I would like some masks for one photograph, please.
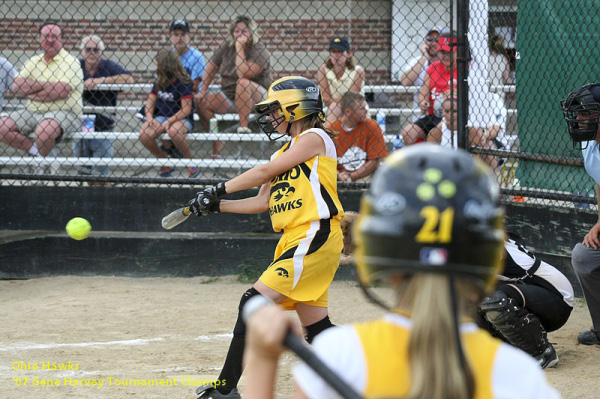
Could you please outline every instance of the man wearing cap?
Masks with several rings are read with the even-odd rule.
[[[198,50],[189,46],[190,38],[190,26],[187,20],[183,19],[174,19],[169,26],[169,38],[177,53],[184,68],[192,80],[193,86],[193,93],[198,93],[200,83],[205,70],[205,62],[203,54]],[[179,158],[183,157],[173,144],[171,140],[163,140],[161,148],[171,157]]]
[[[170,32],[170,40],[179,56],[183,66],[190,76],[193,82],[193,89],[194,93],[198,93],[198,88],[205,70],[205,62],[203,54],[198,50],[189,46],[190,39],[190,27],[188,21],[184,19],[176,19],[171,22],[169,30]]]
[[[79,61],[63,48],[62,30],[57,24],[46,23],[39,30],[42,54],[33,56],[14,79],[13,90],[15,95],[28,98],[26,110],[12,111],[8,117],[0,118],[0,140],[14,147],[25,151],[34,156],[47,156],[65,132],[79,131],[81,125],[80,116],[82,111],[83,74]],[[35,137],[32,142],[26,135],[35,131]]]
[[[342,37],[335,37],[330,41],[329,48],[330,54],[318,71],[318,82],[324,103],[327,107],[327,123],[334,123],[341,115],[340,101],[342,96],[348,91],[361,92],[364,82],[364,70],[361,66],[357,65],[351,52],[349,43],[347,39]]]
[[[434,62],[439,60],[437,52],[439,35],[444,31],[440,28],[434,27],[427,32],[423,43],[420,48],[421,55],[410,59],[404,69],[400,79],[401,84],[405,86],[422,86],[427,68]],[[413,113],[412,122],[404,127],[401,133],[405,145],[409,145],[424,139],[428,135],[429,131],[439,124],[442,119],[434,115],[420,115],[419,96],[418,92],[414,94]]]

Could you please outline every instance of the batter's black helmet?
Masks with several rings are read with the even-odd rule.
[[[574,143],[578,143],[593,140],[596,138],[598,130],[598,124],[600,116],[600,84],[589,84],[582,87],[579,87],[570,92],[566,99],[561,101],[561,109],[563,112],[564,118],[567,124],[569,134]]]
[[[435,273],[449,274],[470,279],[485,291],[493,287],[496,274],[500,272],[504,238],[504,211],[499,202],[499,190],[492,172],[486,165],[463,150],[453,150],[430,144],[419,144],[396,152],[389,156],[374,175],[369,191],[363,196],[359,220],[355,227],[357,271],[364,287],[374,280],[394,274]]]

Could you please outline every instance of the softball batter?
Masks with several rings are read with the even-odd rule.
[[[340,221],[345,215],[337,195],[337,156],[332,138],[335,134],[324,127],[324,116],[321,96],[317,85],[305,78],[292,76],[276,80],[269,89],[266,100],[255,105],[254,109],[259,114],[258,123],[272,141],[288,135],[291,139],[272,156],[270,162],[252,169],[229,181],[207,189],[190,202],[192,211],[198,215],[214,212],[224,212],[248,214],[269,211],[274,231],[284,232],[275,250],[274,260],[254,285],[244,293],[240,302],[238,318],[233,333],[233,338],[217,386],[209,385],[198,387],[197,392],[199,398],[240,398],[236,387],[241,375],[246,328],[240,314],[245,303],[253,296],[264,295],[288,310],[295,309],[304,328],[306,340],[310,343],[317,334],[332,326],[327,313],[327,291],[338,267],[343,243]],[[256,187],[261,186],[257,196],[240,200],[221,199],[222,195]]]

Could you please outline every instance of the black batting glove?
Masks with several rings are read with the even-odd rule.
[[[204,194],[211,195],[217,198],[221,197],[227,194],[225,187],[225,183],[221,182],[216,185],[205,189],[203,192]]]
[[[220,183],[215,186],[210,187],[201,192],[197,193],[197,197],[190,201],[189,205],[191,212],[198,216],[204,216],[210,213],[216,213],[220,212],[220,201],[219,196],[226,194],[225,185],[224,183]]]

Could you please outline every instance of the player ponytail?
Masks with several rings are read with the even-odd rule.
[[[419,274],[408,278],[401,283],[399,300],[400,306],[408,306],[411,310],[412,325],[408,351],[410,362],[412,380],[408,399],[458,399],[473,398],[475,390],[474,376],[468,364],[462,365],[461,360],[460,348],[457,344],[454,334],[454,318],[451,306],[449,281],[447,276],[436,274]],[[467,309],[468,304],[461,294],[470,289],[466,284],[457,281],[457,286],[459,314],[468,314]]]

